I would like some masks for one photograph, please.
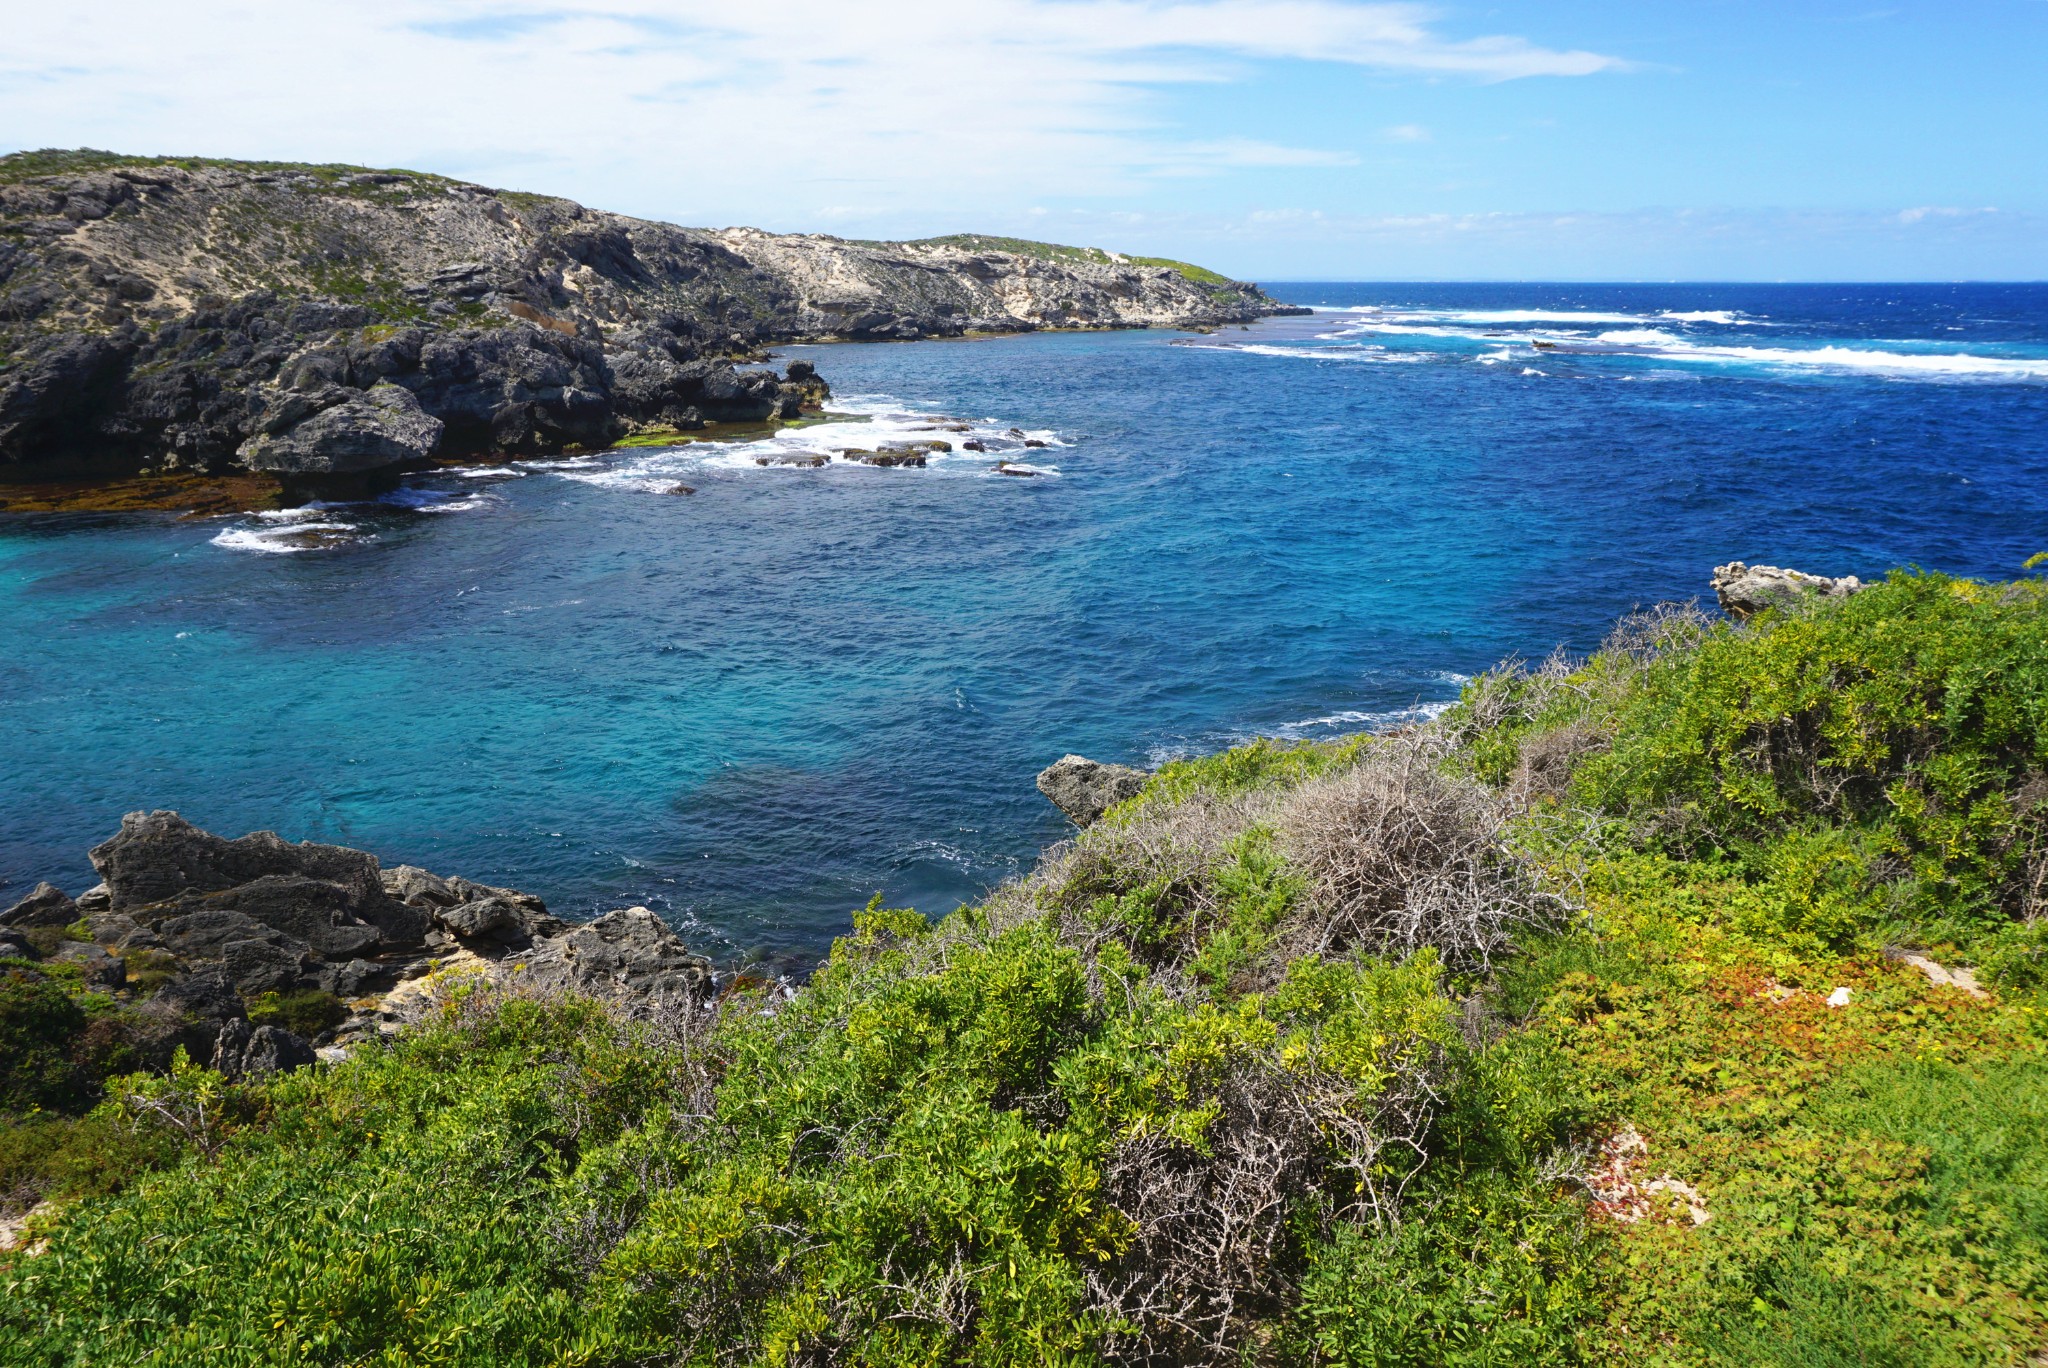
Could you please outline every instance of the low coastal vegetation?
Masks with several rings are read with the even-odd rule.
[[[1174,259],[1112,253],[1103,249],[1075,247],[997,235],[962,233],[921,240],[908,245],[930,245],[956,247],[975,252],[995,252],[1066,264],[1147,266],[1172,270],[1195,284],[1214,287],[1229,287],[1237,284],[1228,277],[1209,269]]]
[[[449,974],[420,1026],[340,1062],[231,1083],[182,1056],[126,1074],[118,1011],[44,961],[0,966],[0,1182],[46,1201],[0,1264],[0,1361],[22,1364],[1628,1364],[1713,1365],[2023,1364],[2048,1341],[2048,1058],[2043,1054],[2048,844],[2048,592],[1901,572],[1852,596],[1769,609],[1742,625],[1675,608],[1627,618],[1593,657],[1500,666],[1432,724],[1328,745],[1261,743],[1169,766],[1021,880],[937,922],[874,902],[793,995],[739,979],[718,999],[636,1011]],[[316,1022],[328,1003],[252,1003],[282,1022]]]

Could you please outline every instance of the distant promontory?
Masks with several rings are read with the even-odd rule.
[[[87,150],[27,152],[0,158],[0,481],[87,481],[151,475],[263,474],[319,481],[454,459],[599,447],[635,434],[792,417],[827,393],[806,362],[784,374],[745,366],[767,345],[800,341],[912,339],[1048,329],[1218,326],[1288,311],[1257,288],[1181,262],[967,234],[899,244],[679,227],[409,171],[111,154]]]

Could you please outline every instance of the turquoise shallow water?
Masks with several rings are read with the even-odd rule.
[[[1031,786],[1034,771],[1066,750],[1141,763],[1258,734],[1328,735],[1416,715],[1502,655],[1588,647],[1631,605],[1702,593],[1710,566],[1733,557],[1869,575],[1902,563],[2002,576],[2048,543],[2048,287],[1277,286],[1275,293],[1327,311],[1205,337],[1138,332],[807,349],[860,424],[804,430],[757,448],[634,452],[425,479],[384,504],[190,523],[143,517],[0,516],[0,899],[40,877],[91,883],[82,852],[133,807],[168,806],[225,833],[266,826],[535,891],[572,914],[635,901],[657,907],[713,952],[803,961],[875,890],[938,913],[1022,867],[1063,825]],[[760,467],[754,457],[911,434],[937,416],[967,420],[1000,453],[942,457],[927,471]],[[1042,469],[1027,479],[993,474],[1002,453]]]

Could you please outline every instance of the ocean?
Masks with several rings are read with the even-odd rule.
[[[83,853],[135,808],[171,807],[225,835],[266,827],[538,893],[569,916],[644,903],[714,956],[796,969],[815,959],[872,894],[937,915],[1023,869],[1067,828],[1031,783],[1037,770],[1066,751],[1146,765],[1260,736],[1327,737],[1430,715],[1501,658],[1593,649],[1613,619],[1639,605],[1706,595],[1711,567],[1734,558],[1868,578],[1902,565],[2005,578],[2048,544],[2048,285],[1295,285],[1268,289],[1317,312],[1213,333],[1119,332],[782,348],[816,362],[848,417],[759,440],[518,462],[420,477],[379,502],[188,522],[147,515],[0,515],[0,903],[47,877],[74,893],[95,881]],[[759,464],[759,460],[918,437],[953,442],[923,470]]]

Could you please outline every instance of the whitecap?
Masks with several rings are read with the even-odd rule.
[[[233,527],[225,529],[209,540],[212,544],[226,549],[276,554],[289,554],[331,548],[351,542],[359,529],[354,525],[342,522],[314,521],[255,527]]]
[[[1683,338],[1664,330],[1652,328],[1607,331],[1600,333],[1594,340],[1600,343],[1625,346],[1660,346],[1669,344],[1688,345]]]
[[[1686,311],[1664,310],[1658,316],[1663,319],[1683,323],[1708,323],[1726,326],[1765,326],[1761,321],[1743,316],[1739,311],[1725,310],[1706,310]]]
[[[383,494],[377,500],[378,504],[425,513],[449,513],[469,511],[486,506],[498,500],[486,493],[476,493],[458,497],[450,492],[414,487],[403,487]]]
[[[1962,353],[1906,353],[1833,345],[1804,349],[1694,344],[1677,339],[1643,347],[1643,353],[1663,361],[1825,369],[1887,375],[1903,378],[1980,378],[2012,380],[2048,380],[2048,357],[1991,357]]]
[[[1624,324],[1650,321],[1645,315],[1591,311],[1533,309],[1498,310],[1470,310],[1385,306],[1356,306],[1328,311],[1398,319],[1402,318],[1477,325],[1551,322],[1591,324]]]
[[[1281,740],[1301,740],[1336,731],[1342,733],[1382,731],[1419,724],[1435,719],[1452,705],[1451,700],[1418,703],[1402,708],[1379,710],[1342,710],[1321,716],[1285,723],[1264,734]]]
[[[1209,351],[1230,351],[1253,355],[1302,359],[1368,363],[1398,363],[1426,360],[1426,356],[1416,353],[1394,353],[1380,347],[1360,344],[1330,347],[1312,347],[1232,343],[1198,347],[1193,349]]]

